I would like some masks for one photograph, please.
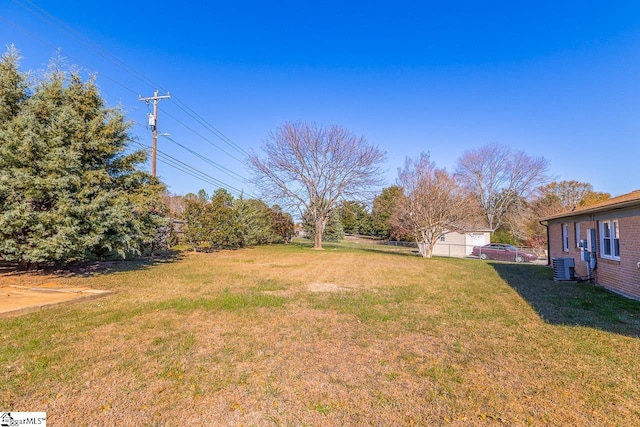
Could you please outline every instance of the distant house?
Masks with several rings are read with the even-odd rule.
[[[548,227],[548,256],[559,264],[568,259],[569,263],[574,265],[575,276],[588,279],[614,292],[636,299],[640,299],[640,189],[633,192],[610,199],[601,203],[544,219]]]
[[[445,233],[436,243],[433,250],[433,256],[464,257],[471,255],[474,246],[482,246],[490,243],[491,230],[479,228],[470,228],[463,231],[450,231]]]
[[[294,226],[294,235],[298,237],[308,237],[308,236],[301,223],[295,223]]]

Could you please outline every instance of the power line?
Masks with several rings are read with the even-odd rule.
[[[208,184],[217,187],[225,187],[218,182],[211,179],[207,178],[206,174],[204,175],[195,171],[189,169],[183,166],[169,158],[163,153],[159,153],[159,161],[164,164],[190,176]]]
[[[217,185],[235,193],[238,195],[245,194],[249,195],[251,197],[256,198],[258,197],[230,185],[212,176],[207,174],[188,164],[179,160],[172,156],[165,153],[160,150],[156,150],[159,156],[165,160],[162,162],[210,184]],[[149,149],[153,148],[136,141],[134,142],[145,149]]]
[[[213,146],[227,155],[231,158],[242,164],[246,164],[243,160],[239,159],[210,140],[195,130],[178,119],[174,116],[164,110],[162,110],[164,114],[173,119],[178,123],[202,139],[209,144]]]
[[[29,0],[11,0],[16,4],[42,20],[49,25],[57,29],[76,41],[78,43],[86,47],[91,51],[132,75],[142,82],[153,87],[159,87],[159,85],[126,63],[110,52],[93,42],[81,33],[77,31],[63,21],[53,15]],[[28,7],[25,3],[29,3]]]
[[[219,187],[224,188],[229,191],[236,194],[238,197],[244,194],[257,199],[257,197],[243,190],[234,187],[184,163],[179,160],[160,151],[157,151],[160,157],[160,161],[165,164],[183,172],[200,180]]]
[[[249,182],[246,178],[216,163],[199,153],[185,146],[167,135],[161,133],[157,136],[163,136],[175,144],[188,151],[195,156],[220,170],[227,175],[228,175],[244,184]],[[217,181],[213,182],[209,180],[205,181],[210,184],[232,188],[241,194],[245,191],[239,190],[231,185],[209,175],[194,167],[172,157],[165,153],[160,152],[160,150],[156,151],[166,157],[168,156],[185,165],[192,171],[206,176]],[[181,167],[179,167],[174,164],[168,164],[171,166],[188,174],[202,180],[202,178],[186,171]],[[135,143],[145,148],[148,147],[136,141]],[[167,160],[160,163],[167,164]],[[256,198],[258,197],[248,194],[252,197]],[[139,128],[144,126],[138,124]]]
[[[245,177],[215,162],[211,160],[205,156],[193,150],[170,137],[170,135],[161,133],[157,136],[162,136],[180,147],[185,150],[189,152],[201,160],[205,162],[219,170],[234,179],[244,184],[249,182]],[[139,127],[143,127],[142,125],[138,124]]]
[[[13,2],[40,19],[50,26],[61,32],[93,53],[115,65],[145,84],[157,87],[162,87],[140,72],[107,50],[101,47],[53,15],[29,0],[13,0]],[[192,109],[184,101],[174,97],[177,102],[176,106],[226,144],[245,157],[248,153],[232,140],[225,135]],[[163,114],[165,114],[228,156],[246,166],[245,161],[239,159],[172,115],[163,110]],[[245,178],[176,142],[172,141],[213,166],[219,169],[224,173],[235,178],[236,175],[242,182],[247,183]],[[32,33],[4,18],[0,18],[14,27],[44,44],[56,49],[56,47]],[[130,92],[138,94],[137,92],[109,76],[101,74],[106,78]],[[74,60],[97,73],[96,69],[69,55]],[[152,152],[152,174],[155,175],[155,156]],[[157,111],[154,107],[154,118],[157,118]],[[154,144],[157,135],[154,130]]]
[[[135,69],[112,53],[98,45],[53,15],[29,0],[14,0],[12,1],[42,20],[51,26],[66,34],[77,42],[136,78],[143,83],[166,91],[162,86]],[[174,96],[179,108],[236,151],[244,156],[248,156],[248,153],[232,140],[192,109],[180,99]],[[216,145],[212,144],[229,156],[240,161]],[[26,2],[30,7],[25,4]]]
[[[211,176],[168,155],[158,150],[158,161],[199,180],[213,186],[224,188],[236,194],[242,194],[242,192],[232,188],[228,188],[227,185]],[[151,150],[151,147],[137,142],[135,143],[147,150]]]
[[[225,142],[237,151],[244,156],[248,156],[248,153],[229,138],[194,111],[184,103],[180,99],[176,98],[177,102],[184,107],[183,110],[189,115],[213,133],[219,138]]]
[[[205,156],[200,154],[178,142],[169,136],[168,135],[160,134],[162,136],[179,146],[185,150],[188,151],[197,157],[216,168],[227,175],[243,183],[247,182],[246,178],[227,168],[209,159]]]

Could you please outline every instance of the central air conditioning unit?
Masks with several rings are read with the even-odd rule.
[[[566,281],[573,280],[574,276],[575,267],[575,263],[573,258],[555,258],[552,260],[553,264],[553,275],[555,281]]]

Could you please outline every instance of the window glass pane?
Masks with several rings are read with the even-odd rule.
[[[619,240],[619,227],[617,219],[616,221],[612,221],[612,225],[613,249],[613,256],[615,257],[619,257],[620,255]]]
[[[603,221],[600,223],[601,233],[601,255],[605,257],[611,257],[611,244],[610,229],[610,225],[609,221]]]

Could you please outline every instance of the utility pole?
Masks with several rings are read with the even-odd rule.
[[[156,175],[156,162],[157,140],[157,128],[158,106],[158,101],[161,99],[166,99],[171,97],[168,91],[167,95],[161,96],[158,95],[158,90],[156,90],[153,97],[141,98],[143,97],[139,96],[139,101],[145,101],[148,105],[149,101],[153,101],[153,114],[148,116],[149,118],[149,125],[152,129],[152,176],[155,177]]]

